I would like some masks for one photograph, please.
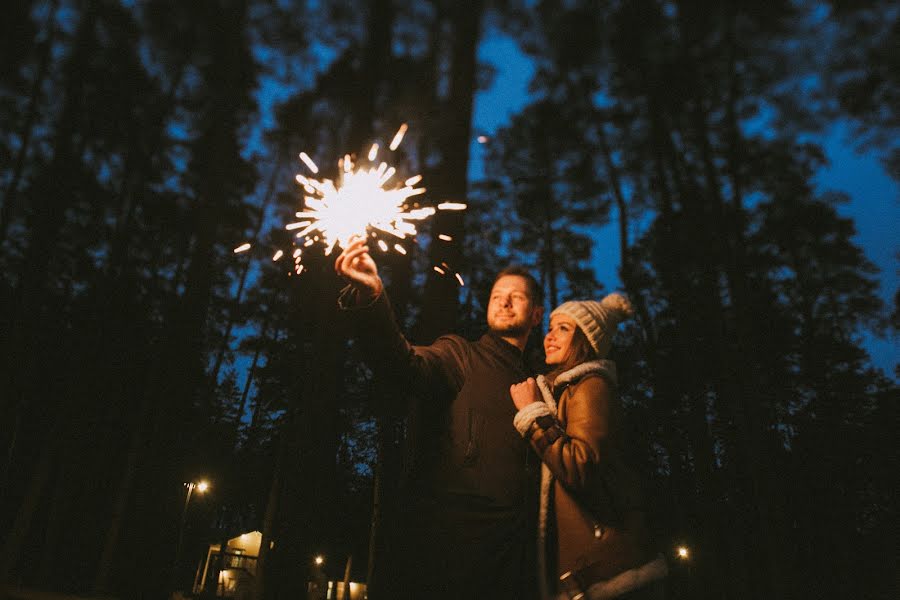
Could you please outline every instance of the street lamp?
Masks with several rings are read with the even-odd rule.
[[[690,555],[689,549],[683,545],[677,548],[676,551],[677,555],[681,560],[685,560],[689,559]]]
[[[177,584],[177,575],[183,543],[183,538],[187,515],[188,507],[193,493],[196,488],[198,493],[205,493],[209,488],[209,484],[205,479],[198,482],[185,482],[183,485],[187,490],[178,532],[178,539],[173,566],[173,586]]]
[[[316,566],[321,566],[324,562],[324,557],[320,555],[318,555],[314,558],[314,562]]]

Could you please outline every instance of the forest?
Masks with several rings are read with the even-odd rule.
[[[168,598],[175,589],[187,594],[209,547],[252,530],[263,534],[251,592],[255,599],[302,598],[316,574],[367,583],[369,599],[391,598],[397,582],[391,547],[407,473],[414,463],[415,415],[388,409],[378,398],[397,392],[371,374],[336,303],[342,283],[320,243],[304,249],[300,274],[291,259],[272,260],[276,249],[293,250],[289,224],[303,203],[301,151],[315,159],[323,177],[336,178],[344,154],[362,158],[374,142],[385,147],[403,123],[409,130],[390,159],[402,178],[422,174],[422,205],[462,201],[466,211],[438,211],[399,252],[376,251],[398,319],[413,342],[426,344],[450,330],[474,338],[484,330],[486,299],[495,272],[512,262],[530,268],[544,288],[547,308],[621,288],[638,310],[614,345],[632,462],[641,467],[659,549],[669,558],[672,599],[896,598],[898,364],[895,344],[889,371],[875,363],[866,336],[896,341],[900,318],[896,273],[882,273],[859,242],[856,222],[844,209],[853,190],[822,189],[815,176],[829,162],[820,135],[840,122],[854,151],[875,155],[886,176],[900,184],[900,7],[888,0],[469,0],[202,0],[13,0],[0,18],[0,590],[29,589],[107,598]],[[498,67],[479,58],[479,46],[499,36],[512,41],[531,74],[527,102],[487,136],[472,126],[475,102],[496,80]],[[617,280],[599,280],[596,261],[614,265]],[[615,242],[599,257],[598,231]],[[212,563],[210,581],[227,565]]]

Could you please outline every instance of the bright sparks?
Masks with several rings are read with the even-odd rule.
[[[312,173],[317,174],[319,170],[316,164],[312,160],[305,152],[301,152],[299,156],[300,158],[312,172]]]
[[[435,207],[422,205],[410,199],[426,192],[425,187],[416,187],[422,180],[422,175],[414,175],[401,181],[396,169],[378,154],[383,146],[374,142],[359,163],[349,153],[338,159],[336,180],[315,178],[299,173],[294,177],[303,191],[304,209],[295,213],[297,221],[285,225],[286,230],[295,232],[296,244],[293,254],[294,272],[299,275],[303,270],[300,247],[307,248],[316,243],[323,243],[325,256],[329,255],[337,248],[345,248],[354,237],[371,237],[382,252],[395,251],[406,256],[407,252],[405,245],[397,242],[417,236],[417,223],[432,216],[439,210],[464,210],[467,205],[457,202],[444,202]],[[408,129],[408,124],[402,123],[387,148],[393,152],[398,148]],[[313,175],[319,174],[319,168],[307,153],[303,152],[298,156]],[[434,268],[441,276],[455,272],[447,264]],[[271,260],[276,261],[285,254],[279,250]],[[442,234],[438,238],[448,242],[452,240],[450,236]],[[459,285],[464,285],[461,275],[454,273]]]
[[[422,178],[418,175],[408,179],[401,185],[388,186],[397,169],[383,162],[373,166],[378,148],[376,143],[367,154],[373,165],[363,167],[353,163],[351,155],[345,155],[339,162],[340,179],[337,183],[329,179],[317,180],[298,175],[296,179],[305,191],[305,211],[295,213],[300,221],[287,224],[286,230],[298,230],[296,238],[305,238],[304,248],[321,239],[326,248],[325,254],[329,255],[336,247],[346,247],[352,237],[365,237],[370,230],[403,239],[417,234],[416,222],[435,214],[435,208],[412,208],[407,203],[408,198],[424,193],[426,188],[414,187]],[[395,136],[390,149],[395,149],[407,127],[404,123]],[[304,152],[301,157],[311,170],[314,164]],[[389,250],[388,243],[379,240],[379,246],[384,252]]]
[[[250,249],[251,248],[251,244],[249,243],[245,243],[233,249],[234,254],[235,253],[240,253]]]
[[[408,128],[408,124],[404,123],[400,126],[391,143],[388,148],[392,151],[396,150],[400,144]]]

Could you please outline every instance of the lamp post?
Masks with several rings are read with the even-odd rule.
[[[174,587],[177,583],[177,576],[183,542],[184,529],[186,523],[188,507],[195,488],[199,494],[205,493],[209,488],[209,483],[204,480],[197,482],[186,482],[182,485],[187,489],[178,532],[178,538],[173,566],[172,582]]]

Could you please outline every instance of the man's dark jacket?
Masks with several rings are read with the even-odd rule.
[[[416,506],[419,542],[411,545],[423,570],[435,571],[422,574],[430,594],[454,598],[528,598],[532,592],[534,531],[539,463],[512,424],[516,410],[509,394],[509,386],[532,375],[519,349],[490,332],[473,342],[455,335],[442,336],[429,346],[411,346],[400,332],[385,293],[368,305],[350,310],[368,361],[380,378],[388,379],[395,390],[412,392],[423,413],[428,415],[433,438],[421,445]],[[344,293],[341,303],[344,308],[357,306],[351,294]]]

